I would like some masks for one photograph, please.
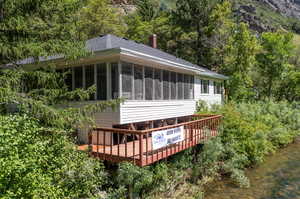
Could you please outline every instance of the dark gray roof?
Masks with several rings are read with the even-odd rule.
[[[109,34],[103,36],[97,37],[86,41],[86,50],[93,52],[97,52],[112,49],[121,49],[121,48],[134,51],[155,57],[163,59],[183,65],[197,69],[204,70],[203,75],[215,77],[216,78],[227,79],[227,77],[225,76],[209,70],[203,67],[196,65],[172,55],[155,48],[124,38],[122,38]],[[63,57],[63,55],[58,55],[56,56],[51,56],[44,58],[39,58],[39,61],[46,61],[58,59]],[[34,58],[30,58],[19,61],[18,64],[30,64],[35,62]]]
[[[196,65],[184,60],[165,52],[155,48],[130,40],[123,38],[122,38],[109,34],[103,36],[94,38],[87,41],[86,44],[86,48],[91,51],[93,52],[117,48],[122,48],[135,51],[141,53],[174,62],[180,64],[195,68],[196,69],[200,69],[204,71],[203,75],[213,76],[217,78],[221,78],[224,79],[228,78],[225,76],[209,70],[203,67]]]

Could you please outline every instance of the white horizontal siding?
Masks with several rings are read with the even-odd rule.
[[[115,110],[113,110],[110,108],[108,108],[102,112],[97,113],[94,115],[95,123],[97,127],[112,127],[113,124],[119,124],[120,118],[119,106],[118,108],[117,106]],[[83,143],[87,144],[88,142],[88,136],[89,128],[87,127],[80,127],[82,128],[78,129],[78,139],[79,143]],[[68,106],[69,107],[74,107],[79,108],[84,106],[99,102],[100,101],[85,101],[83,102],[71,102]],[[106,141],[106,143],[110,143],[110,138],[109,134],[107,134]],[[64,106],[63,108],[68,107],[66,106]]]
[[[222,95],[220,94],[214,94],[214,85],[213,80],[209,80],[209,94],[202,94],[201,91],[201,79],[205,79],[204,78],[196,77],[195,80],[195,85],[194,89],[195,95],[195,100],[203,100],[209,105],[217,104],[221,104],[222,102]]]
[[[194,114],[196,109],[196,100],[176,100],[172,101],[170,100],[168,101],[127,101],[120,105],[120,123],[123,124],[135,122],[139,122],[151,120],[165,119],[168,118],[184,116]]]

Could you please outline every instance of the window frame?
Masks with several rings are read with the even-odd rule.
[[[204,94],[209,95],[210,94],[210,90],[209,92],[210,88],[209,90],[210,86],[210,80],[205,79],[201,79],[201,94]],[[207,86],[207,92],[205,92],[205,87],[203,86]],[[204,84],[204,82],[207,82],[207,84]]]

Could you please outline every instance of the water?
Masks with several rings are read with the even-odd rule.
[[[257,168],[249,169],[246,174],[250,180],[251,184],[250,188],[240,188],[230,182],[222,181],[216,183],[211,185],[205,196],[205,199],[300,199],[300,142],[299,139],[297,143],[292,144],[273,155],[267,158],[265,162],[261,166],[260,164]]]

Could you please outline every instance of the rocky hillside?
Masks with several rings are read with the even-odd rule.
[[[248,23],[252,29],[258,32],[271,31],[277,29],[284,29],[289,30],[300,34],[300,0],[230,0],[233,4],[235,16],[240,20]],[[135,10],[134,0],[112,0],[112,2],[122,8],[125,13],[129,13]],[[160,0],[163,5],[170,8],[175,8],[175,0]]]
[[[235,15],[241,20],[249,23],[251,28],[259,32],[271,30],[281,28],[291,30],[295,32],[300,33],[300,0],[233,0],[234,4]]]

